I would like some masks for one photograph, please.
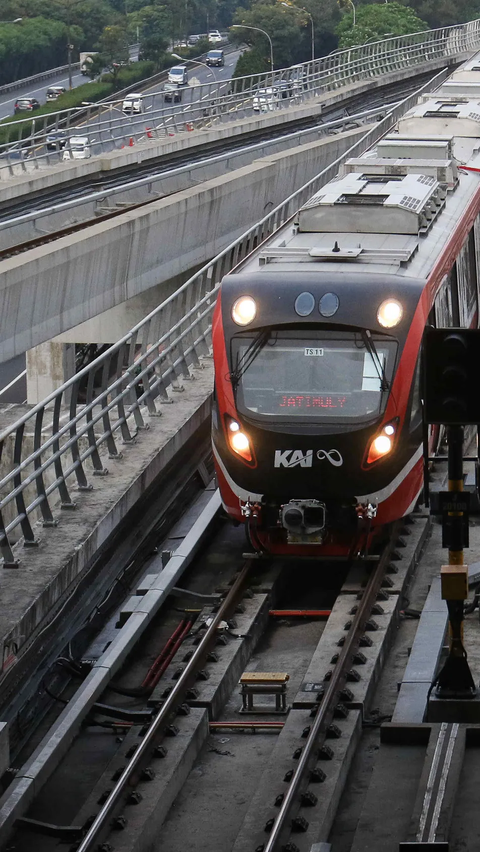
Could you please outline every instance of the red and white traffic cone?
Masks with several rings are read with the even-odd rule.
[[[133,147],[135,143],[133,137],[130,137],[129,140],[129,147]]]

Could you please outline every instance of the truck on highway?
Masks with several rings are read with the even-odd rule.
[[[80,66],[80,70],[82,75],[87,76],[88,74],[88,66],[91,62],[93,56],[97,55],[97,52],[80,52],[79,57]]]

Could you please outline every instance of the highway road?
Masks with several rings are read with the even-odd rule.
[[[162,83],[157,82],[145,90],[139,83],[139,90],[143,92],[143,112],[135,115],[125,115],[122,110],[123,99],[112,102],[90,119],[80,122],[76,135],[88,135],[91,141],[92,154],[107,153],[128,144],[130,137],[146,135],[157,126],[172,124],[188,121],[188,114],[191,109],[199,96],[199,91],[194,88],[200,84],[210,84],[207,90],[203,89],[199,97],[207,109],[209,101],[223,96],[227,93],[230,79],[235,68],[240,51],[236,51],[225,56],[225,65],[220,68],[209,68],[200,63],[186,62],[189,73],[189,84],[178,90],[182,99],[180,103],[166,102]],[[49,163],[62,158],[63,153],[49,155]]]
[[[61,85],[68,89],[69,83],[68,71],[38,83],[33,83],[10,92],[0,95],[0,119],[14,115],[14,104],[18,97],[34,97],[43,105],[46,101],[46,90],[52,86]],[[72,84],[73,88],[89,82],[89,78],[81,74],[77,69],[72,72]],[[131,62],[138,59],[138,45],[131,48],[130,55]]]
[[[68,71],[36,84],[31,84],[7,93],[0,94],[0,119],[14,115],[14,104],[18,97],[25,96],[35,97],[43,105],[46,101],[46,90],[52,86],[62,85],[68,88]],[[189,69],[189,85],[212,82],[216,79],[222,81],[230,79],[241,51],[236,51],[225,57],[225,66],[221,68],[208,69],[192,62],[186,62]],[[73,71],[72,77],[73,88],[88,83],[88,77],[84,76],[78,71]],[[163,101],[163,96],[157,95],[148,106],[148,110],[161,108]],[[150,88],[147,92],[158,92],[160,88],[159,83]],[[131,60],[135,61],[138,57],[138,48],[131,56]],[[171,105],[165,104],[166,108]],[[219,94],[224,90],[220,89]]]
[[[0,119],[10,116],[14,117],[14,106],[16,99],[22,96],[35,97],[42,105],[46,100],[46,92],[49,87],[56,85],[62,85],[68,88],[68,73],[65,72],[55,77],[52,77],[39,83],[29,85],[4,94],[0,95]],[[73,88],[88,81],[88,79],[75,70],[72,75]]]

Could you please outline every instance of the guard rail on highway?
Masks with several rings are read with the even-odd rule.
[[[35,75],[14,81],[10,83],[0,86],[0,95],[43,81],[64,73],[68,73],[69,68],[73,71],[78,71],[80,67],[80,62],[75,62],[73,63],[46,70]],[[128,46],[130,51],[138,48],[139,44],[133,44]]]
[[[68,73],[69,67],[68,65],[64,65],[44,71],[32,76],[14,81],[10,83],[0,86],[0,95],[40,82],[63,73]],[[78,71],[80,66],[79,62],[70,64],[71,71]]]
[[[335,52],[326,57],[282,70],[232,79],[228,84],[228,93],[224,95],[225,81],[214,81],[214,71],[211,82],[187,88],[192,99],[187,103],[166,105],[162,91],[143,95],[143,113],[127,117],[123,114],[121,101],[91,105],[85,110],[72,109],[39,117],[13,121],[1,126],[9,128],[9,142],[0,146],[0,179],[3,171],[9,176],[42,168],[71,154],[68,138],[78,129],[79,114],[82,122],[81,134],[89,137],[88,156],[100,154],[150,138],[170,136],[238,119],[250,114],[256,106],[259,111],[284,110],[324,93],[339,89],[361,80],[374,79],[399,70],[462,56],[480,47],[480,19],[465,24],[396,37]],[[47,134],[60,129],[65,130],[67,141],[47,149]],[[23,138],[26,127],[29,137]]]
[[[89,489],[86,463],[95,476],[107,473],[100,452],[101,447],[113,458],[119,458],[119,443],[132,441],[136,432],[145,427],[145,414],[160,416],[162,403],[169,402],[169,391],[180,388],[202,357],[210,353],[212,315],[222,276],[231,270],[253,249],[292,217],[301,205],[335,175],[341,162],[360,153],[386,133],[399,117],[416,102],[420,90],[400,103],[380,122],[371,129],[343,156],[292,195],[197,273],[125,336],[0,435],[0,457],[5,461],[11,454],[13,461],[8,472],[0,481],[0,550],[6,567],[17,567],[12,545],[22,534],[25,545],[35,545],[36,535],[32,523],[40,518],[46,527],[54,525],[53,507],[73,508],[72,488]],[[436,86],[449,72],[444,70],[436,77]]]

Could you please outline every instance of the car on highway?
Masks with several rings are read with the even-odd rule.
[[[224,51],[220,49],[215,49],[208,52],[206,56],[205,62],[208,66],[219,67],[223,67],[225,62],[224,57]]]
[[[164,98],[165,102],[170,102],[178,103],[182,101],[182,89],[181,84],[167,82],[164,86]]]
[[[11,160],[24,160],[28,158],[31,154],[31,150],[30,146],[25,143],[23,144],[18,144],[17,144],[4,150],[0,155],[0,161],[4,160],[8,162]]]
[[[46,98],[47,102],[56,100],[62,95],[66,93],[66,88],[62,86],[52,86],[47,89],[46,94]]]
[[[64,150],[68,139],[68,133],[64,130],[59,129],[51,131],[47,134],[46,139],[46,146],[47,150],[54,151]]]
[[[223,41],[223,39],[219,31],[215,30],[208,33],[208,40],[212,43],[219,43]]]
[[[275,87],[259,88],[253,99],[252,107],[255,112],[264,112],[277,109],[278,104],[279,94]]]
[[[40,103],[36,98],[28,97],[20,97],[15,101],[14,108],[14,113],[26,111],[32,111],[40,107]]]
[[[193,34],[188,37],[187,44],[187,46],[195,46],[196,44],[203,37],[199,34]]]
[[[122,111],[126,114],[139,114],[143,113],[144,109],[143,97],[141,93],[130,93],[124,98],[122,106]]]
[[[188,82],[188,73],[186,65],[177,65],[169,69],[168,73],[167,82],[172,83],[176,83],[182,85],[186,85]]]
[[[91,147],[93,140],[86,136],[72,136],[67,142],[63,151],[63,160],[76,159],[86,159],[91,157]]]

